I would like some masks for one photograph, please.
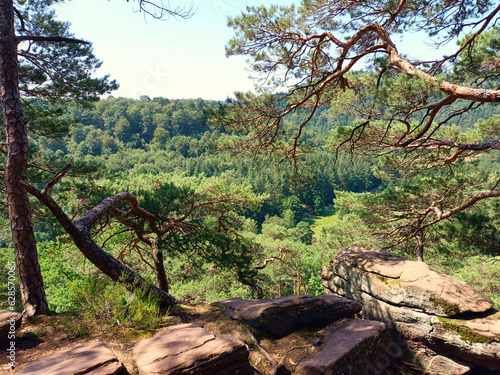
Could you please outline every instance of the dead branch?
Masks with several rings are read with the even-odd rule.
[[[271,372],[270,370],[269,375],[276,375],[277,371],[277,363],[275,359],[271,357],[271,356],[266,350],[261,347],[256,339],[253,335],[248,329],[247,332],[255,346],[264,354],[270,363],[272,367]]]
[[[146,14],[156,19],[165,19],[171,17],[177,17],[181,18],[186,19],[190,18],[194,13],[193,6],[187,9],[179,7],[172,9],[168,3],[165,5],[162,0],[156,0],[152,1],[148,0],[138,0],[139,4],[139,9]],[[127,0],[128,3],[131,0]]]

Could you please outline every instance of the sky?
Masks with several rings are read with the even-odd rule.
[[[193,7],[194,14],[190,19],[171,18],[164,20],[157,20],[138,12],[138,3],[121,0],[73,0],[54,7],[59,19],[71,23],[71,30],[77,37],[93,42],[94,54],[104,63],[95,75],[100,76],[108,74],[120,84],[120,88],[111,94],[116,97],[138,98],[143,95],[173,99],[201,98],[208,100],[223,100],[233,95],[234,91],[248,91],[254,87],[255,82],[249,78],[250,73],[244,56],[225,57],[225,46],[233,35],[233,30],[227,27],[227,17],[240,15],[248,5],[288,5],[293,1],[287,0],[195,0],[190,1],[170,0],[171,8],[186,4]],[[406,42],[409,51],[431,51],[426,47],[423,39],[413,36],[411,42]]]

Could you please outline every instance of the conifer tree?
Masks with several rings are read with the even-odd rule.
[[[2,0],[0,4],[0,77],[1,98],[5,136],[5,146],[6,158],[4,178],[9,217],[17,263],[21,294],[25,316],[48,312],[38,260],[28,195],[22,184],[27,181],[28,162],[28,133],[34,124],[29,124],[23,111],[21,98],[44,98],[54,101],[71,98],[82,99],[94,98],[118,86],[105,77],[101,79],[91,78],[91,73],[101,64],[93,55],[89,43],[75,38],[68,32],[68,24],[57,21],[53,12],[48,9],[55,1],[22,1]]]
[[[261,82],[257,93],[236,93],[235,98],[213,110],[209,124],[222,124],[236,135],[220,147],[227,149],[244,149],[256,152],[273,153],[279,162],[290,159],[298,166],[307,147],[303,136],[310,121],[321,108],[328,107],[332,116],[348,116],[349,122],[337,127],[328,144],[332,152],[349,151],[380,162],[382,167],[400,176],[408,176],[434,169],[453,171],[456,164],[463,160],[472,160],[482,153],[500,150],[500,122],[498,116],[483,120],[468,132],[452,125],[462,117],[486,105],[500,103],[499,77],[500,71],[498,43],[500,30],[496,25],[500,18],[500,6],[497,2],[460,0],[450,2],[406,1],[354,1],[302,0],[300,6],[247,7],[246,12],[229,20],[229,25],[236,32],[226,48],[227,55],[248,55],[253,70]],[[435,59],[425,61],[406,57],[398,50],[400,37],[415,33],[423,33],[438,47],[446,43],[457,43],[454,53],[441,57],[437,47]],[[422,210],[426,216],[424,221],[436,223],[487,198],[500,197],[500,181],[485,185],[483,191],[475,191],[453,206],[438,209],[435,201]],[[286,120],[302,110],[310,114],[302,118],[298,126],[291,128]],[[408,238],[418,237],[422,230],[416,225]]]
[[[47,312],[48,307],[43,287],[43,281],[39,266],[28,195],[23,185],[27,182],[29,161],[28,148],[28,133],[36,130],[36,123],[29,124],[23,110],[22,98],[42,98],[54,102],[69,100],[92,100],[109,91],[117,88],[117,84],[106,77],[93,79],[92,74],[100,65],[100,61],[93,55],[90,43],[74,37],[69,31],[69,24],[56,20],[54,11],[49,7],[63,0],[0,0],[0,101],[2,106],[5,135],[4,150],[6,157],[4,177],[8,211],[20,283],[20,287],[25,317]],[[171,15],[188,16],[190,12],[172,11],[160,2],[138,0],[140,9],[155,18],[159,18]]]

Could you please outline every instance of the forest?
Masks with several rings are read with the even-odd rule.
[[[179,302],[208,303],[234,296],[256,297],[259,290],[252,286],[257,283],[266,298],[297,294],[322,294],[324,289],[319,283],[319,269],[342,249],[354,243],[377,247],[391,246],[394,242],[375,233],[386,227],[388,219],[375,220],[371,211],[363,204],[363,199],[393,199],[396,191],[406,191],[401,205],[424,198],[433,188],[456,189],[456,184],[472,181],[477,185],[499,171],[500,159],[485,155],[467,163],[454,173],[455,181],[444,173],[430,173],[398,180],[386,179],[377,167],[377,160],[327,151],[326,146],[333,130],[349,119],[337,116],[327,109],[315,114],[303,136],[309,148],[297,176],[289,164],[280,166],[271,158],[244,155],[236,158],[232,154],[218,152],[217,146],[227,134],[223,129],[207,125],[205,117],[219,102],[196,100],[172,100],[146,97],[136,100],[110,96],[87,108],[71,102],[63,107],[59,120],[72,124],[68,132],[61,137],[33,134],[30,138],[32,159],[48,167],[33,174],[34,183],[44,184],[58,168],[71,163],[71,172],[54,188],[53,196],[71,217],[79,217],[106,197],[125,190],[133,194],[156,215],[174,215],[185,210],[192,200],[211,202],[216,197],[237,195],[239,200],[211,211],[195,213],[185,228],[200,223],[216,237],[231,241],[226,244],[196,231],[190,231],[182,238],[178,238],[179,232],[166,236],[162,243],[168,289]],[[499,211],[497,201],[487,200],[473,209],[457,214],[455,218],[431,227],[425,235],[426,261],[434,267],[474,285],[499,303],[498,283]],[[96,292],[102,288],[116,298],[116,287],[81,254],[49,212],[33,199],[35,231],[50,310],[57,312],[76,312],[86,304],[95,304]],[[156,278],[152,246],[140,240],[132,223],[119,220],[111,213],[97,224],[93,234],[104,250],[154,283]],[[485,107],[477,117],[464,117],[452,126],[466,131],[482,118],[498,116],[497,107]],[[4,218],[1,246],[4,261],[14,260],[8,224]],[[415,258],[415,240],[410,240],[392,248],[396,253]],[[286,118],[292,128],[306,113],[299,112]],[[267,259],[272,259],[264,269],[253,271]]]
[[[43,277],[43,288],[32,295],[22,286],[16,289],[16,309],[32,315],[51,312],[80,317],[78,325],[68,319],[67,332],[75,337],[87,334],[95,319],[107,322],[110,330],[116,320],[153,324],[159,308],[176,303],[208,303],[236,296],[244,298],[273,298],[295,294],[319,295],[325,292],[319,281],[319,270],[344,248],[353,244],[384,249],[424,262],[458,280],[465,281],[491,298],[500,310],[500,222],[498,137],[500,109],[492,92],[498,91],[498,28],[493,26],[480,37],[467,35],[461,39],[462,46],[473,45],[477,50],[462,48],[449,66],[438,60],[421,75],[411,75],[387,44],[374,42],[375,34],[383,40],[388,37],[376,27],[368,30],[371,36],[342,43],[332,37],[332,43],[346,49],[359,42],[358,49],[329,58],[324,33],[312,34],[294,41],[288,30],[294,22],[305,28],[286,8],[249,8],[247,14],[228,20],[236,35],[228,44],[227,53],[251,55],[255,70],[266,75],[281,64],[292,73],[306,78],[286,93],[279,77],[259,93],[238,93],[226,102],[197,99],[173,99],[143,96],[133,99],[111,96],[117,84],[108,78],[92,78],[87,67],[100,65],[91,48],[70,34],[64,22],[54,22],[47,6],[35,8],[31,1],[22,3],[25,13],[4,12],[23,25],[24,30],[50,35],[30,37],[41,44],[38,51],[28,48],[17,53],[20,59],[17,92],[21,93],[18,107],[9,110],[4,99],[4,130],[1,134],[4,154],[0,246],[2,265],[16,261],[21,285],[24,273],[20,258],[38,259],[26,275]],[[18,208],[23,204],[29,208],[34,238],[20,245],[30,234],[16,232],[26,211]],[[8,308],[8,267],[0,269],[0,308]],[[368,56],[371,69],[344,71],[340,62]],[[317,17],[325,8],[307,1],[303,16]],[[24,161],[16,167],[14,150],[28,150]],[[482,92],[462,93],[459,86],[472,83]],[[446,31],[443,12],[434,19]],[[13,136],[17,124],[23,124],[23,136]],[[28,22],[34,11],[44,17]],[[48,74],[58,63],[63,72]],[[6,57],[9,51],[0,45],[0,56]],[[22,194],[26,194],[23,203],[12,203]],[[358,18],[349,27],[361,29]],[[27,119],[13,118],[11,113],[20,113]],[[439,85],[432,80],[431,72],[440,78]],[[270,37],[278,40],[273,48],[268,42]],[[404,14],[398,28],[407,26]],[[457,82],[451,89],[441,82]],[[497,16],[496,8],[485,23]],[[259,25],[274,18],[280,22]],[[36,61],[45,57],[47,65]]]

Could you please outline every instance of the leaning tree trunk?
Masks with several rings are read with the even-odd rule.
[[[15,252],[22,300],[25,316],[32,316],[48,312],[48,306],[44,291],[32,221],[28,195],[22,184],[27,178],[28,141],[27,136],[27,124],[21,106],[19,90],[19,75],[17,53],[17,43],[14,26],[13,0],[0,0],[0,91],[3,114],[3,118],[6,134],[7,156],[5,170],[5,183],[9,212],[9,218]]]
[[[90,231],[93,224],[115,204],[124,200],[130,200],[134,203],[137,203],[135,198],[129,192],[124,192],[105,199],[98,205],[89,211],[79,220],[75,224],[71,220],[53,198],[50,196],[53,186],[62,178],[69,168],[69,164],[59,172],[52,180],[48,182],[44,189],[40,191],[28,183],[24,184],[25,188],[52,212],[58,221],[69,235],[76,246],[88,260],[89,260],[100,270],[115,282],[119,282],[125,285],[132,290],[139,289],[147,293],[145,294],[155,293],[160,299],[160,306],[165,307],[175,304],[175,298],[163,290],[153,285],[148,285],[145,279],[124,265],[111,255],[103,250],[92,238]]]

